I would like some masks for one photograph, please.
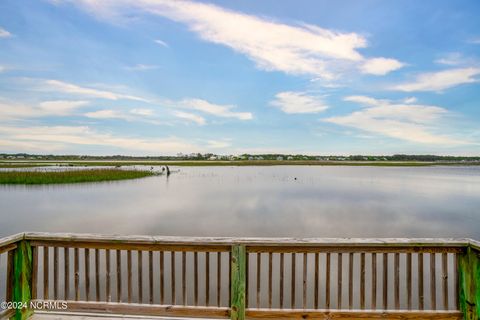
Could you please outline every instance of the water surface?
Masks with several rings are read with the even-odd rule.
[[[480,167],[380,167],[316,166],[274,166],[270,167],[176,167],[168,179],[165,175],[126,181],[47,186],[0,186],[0,237],[23,231],[32,231],[199,236],[324,237],[469,237],[480,239]]]

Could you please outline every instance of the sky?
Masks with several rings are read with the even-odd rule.
[[[410,0],[338,0],[186,1],[176,0],[1,0],[0,5],[0,153],[75,154],[106,155],[171,155],[196,152],[221,154],[276,153],[327,155],[340,154],[399,154],[480,155],[480,1]]]

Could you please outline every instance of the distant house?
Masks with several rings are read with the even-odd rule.
[[[257,159],[255,160],[263,160],[265,159],[261,156],[259,156],[255,158]]]
[[[250,156],[249,155],[248,160],[254,160],[254,157]]]
[[[293,160],[293,157],[292,156],[288,156],[287,159],[288,160]]]
[[[283,160],[283,157],[282,156],[278,156],[276,159],[276,160],[281,161]]]
[[[217,160],[217,157],[216,156],[213,156],[209,157],[209,160]]]

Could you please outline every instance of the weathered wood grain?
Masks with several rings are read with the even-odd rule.
[[[229,308],[211,307],[177,306],[179,305],[156,305],[132,303],[100,302],[66,301],[69,312],[77,312],[101,314],[115,314],[153,316],[184,317],[196,317],[212,319],[227,319],[229,315]],[[64,310],[52,308],[51,311],[66,311]]]
[[[241,245],[236,245],[232,246],[231,261],[230,260],[231,270],[231,299],[230,306],[231,304],[230,320],[245,320],[245,294],[246,266],[246,250],[245,246]]]
[[[422,312],[418,311],[400,311],[392,310],[386,311],[364,310],[317,310],[313,309],[309,310],[267,309],[249,309],[246,313],[247,319],[321,319],[329,320],[333,319],[340,320],[363,319],[383,319],[394,320],[423,319],[427,320],[431,319],[440,320],[462,320],[462,314],[457,311],[426,311]]]

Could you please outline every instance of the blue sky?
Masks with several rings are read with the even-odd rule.
[[[480,155],[480,1],[445,1],[309,1],[264,1],[76,0],[24,1],[4,0],[0,4],[0,152],[155,155],[197,152],[224,154],[254,153],[363,154],[425,153],[432,154]]]

